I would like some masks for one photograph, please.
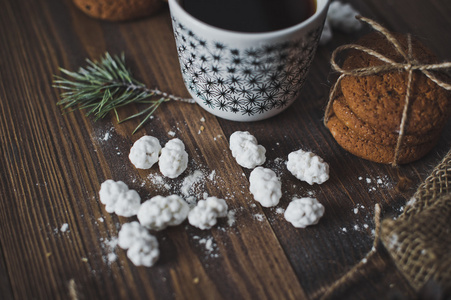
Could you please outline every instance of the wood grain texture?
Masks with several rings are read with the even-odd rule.
[[[83,14],[69,1],[45,1],[5,0],[0,11],[0,173],[0,299],[70,299],[70,283],[72,279],[78,299],[318,299],[330,285],[364,257],[372,247],[374,225],[373,218],[375,202],[382,206],[384,217],[397,216],[418,185],[429,173],[451,146],[451,127],[447,126],[436,148],[420,161],[396,169],[362,160],[341,149],[321,123],[329,88],[337,75],[330,72],[329,55],[337,46],[351,42],[368,29],[354,35],[336,32],[334,38],[328,45],[319,47],[307,81],[297,101],[283,113],[269,120],[251,123],[238,123],[216,118],[195,105],[168,102],[158,110],[154,119],[135,135],[131,134],[139,120],[118,124],[112,116],[97,122],[80,111],[64,115],[56,104],[60,92],[52,88],[52,80],[59,67],[74,70],[85,64],[85,58],[96,59],[106,51],[114,54],[125,53],[127,64],[140,81],[177,95],[188,97],[181,76],[167,7],[152,17],[129,22],[114,23],[95,20]],[[164,180],[165,186],[157,183],[158,169],[136,170],[128,159],[128,151],[135,140],[146,134],[157,136],[162,144],[173,138],[171,132],[184,141],[190,160],[185,176],[199,169],[205,176],[194,195],[206,193],[226,199],[230,209],[235,212],[235,223],[231,226],[224,219],[212,230],[202,231],[186,224],[155,233],[160,243],[161,258],[153,268],[136,267],[114,243],[121,225],[137,218],[125,218],[107,213],[97,197],[100,185],[105,179],[123,180],[145,200],[159,194],[179,193],[183,178]],[[279,207],[284,209],[293,197],[314,195],[326,207],[326,214],[318,225],[302,230],[293,228],[276,208],[263,208],[257,205],[249,191],[249,171],[237,165],[228,148],[228,137],[236,130],[249,130],[267,150],[266,166],[275,169],[283,184],[283,196]],[[448,0],[418,1],[354,1],[349,1],[365,16],[375,19],[395,31],[410,32],[420,38],[442,59],[450,60],[451,41],[447,36],[451,28],[451,4]],[[356,280],[337,295],[337,299],[373,299],[416,296],[383,250]],[[322,185],[311,186],[294,178],[284,166],[288,153],[301,148],[317,153],[330,163],[330,180]],[[412,184],[402,192],[396,189],[400,175],[412,179]],[[142,106],[131,106],[118,111],[121,117],[137,112]],[[61,226],[66,223],[69,229],[63,233]]]

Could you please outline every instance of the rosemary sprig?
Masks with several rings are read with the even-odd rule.
[[[87,110],[86,115],[94,115],[96,120],[103,118],[110,112],[114,112],[119,123],[138,117],[145,116],[133,132],[133,134],[147,122],[155,111],[161,104],[172,100],[185,102],[194,103],[194,99],[187,99],[171,95],[163,92],[157,89],[151,89],[147,87],[142,83],[133,78],[131,73],[125,66],[125,58],[123,53],[121,56],[111,56],[107,51],[104,56],[98,61],[93,61],[86,59],[88,65],[79,69],[78,72],[72,72],[60,67],[60,71],[68,77],[54,76],[53,87],[62,89],[61,100],[56,103],[69,112],[79,109],[83,109]],[[120,121],[117,111],[118,108],[132,103],[150,104],[147,108]],[[153,97],[159,97],[159,100],[149,100]]]

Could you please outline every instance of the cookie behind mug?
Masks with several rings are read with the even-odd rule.
[[[109,21],[123,21],[135,19],[151,15],[160,9],[165,1],[161,0],[73,0],[74,4],[85,13],[91,17]]]

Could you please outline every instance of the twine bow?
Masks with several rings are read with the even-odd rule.
[[[413,72],[420,71],[438,86],[447,90],[451,90],[451,85],[442,81],[430,72],[430,70],[448,69],[451,68],[451,62],[446,62],[435,64],[424,64],[415,60],[412,55],[412,49],[411,36],[407,35],[408,49],[407,54],[398,40],[385,28],[373,20],[360,16],[356,16],[356,18],[370,25],[375,30],[383,34],[396,50],[403,58],[404,62],[399,63],[369,48],[355,44],[350,44],[341,46],[334,50],[331,57],[331,62],[333,69],[341,74],[337,80],[331,91],[325,113],[324,124],[326,125],[330,117],[333,102],[337,91],[341,81],[345,76],[364,76],[375,75],[391,71],[406,71],[408,72],[406,93],[400,128],[395,150],[392,166],[397,166],[400,150],[405,132],[406,123],[410,106],[412,88]],[[358,50],[375,57],[385,63],[383,65],[346,70],[339,66],[336,60],[338,53],[349,49],[353,49]]]

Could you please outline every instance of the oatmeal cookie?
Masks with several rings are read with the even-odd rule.
[[[74,0],[75,5],[85,13],[92,17],[110,21],[123,21],[148,16],[156,12],[164,4],[163,0]]]
[[[350,108],[357,117],[376,129],[380,129],[386,132],[396,132],[400,126],[407,88],[407,72],[392,71],[381,74],[368,76],[346,76],[341,83],[341,90]],[[440,87],[419,71],[414,71],[410,98],[411,104],[406,125],[406,135],[423,135],[435,130],[444,126],[451,112],[451,93]],[[382,34],[372,33],[363,37],[357,44],[370,48],[397,62],[403,62],[403,58],[386,39]],[[352,69],[369,67],[386,64],[377,58],[361,51],[351,50],[343,64],[343,69]],[[417,40],[412,38],[413,58],[422,63],[433,63],[437,62],[435,55]],[[408,48],[406,35],[394,34],[405,50]],[[444,80],[449,82],[449,78]]]
[[[388,164],[392,163],[394,158],[395,146],[391,146],[381,145],[364,139],[357,134],[342,122],[334,115],[328,121],[327,126],[335,139],[342,148],[357,156],[374,162]],[[417,160],[427,154],[436,144],[437,140],[413,146],[401,147],[398,160],[398,164],[405,164]]]
[[[396,146],[399,135],[399,131],[387,132],[381,129],[377,129],[358,117],[349,107],[343,95],[339,95],[334,101],[333,106],[333,110],[337,118],[344,123],[347,127],[351,129],[363,139],[370,141],[377,144],[388,146]],[[406,146],[412,146],[430,142],[437,139],[441,132],[441,128],[438,129],[434,129],[426,134],[419,135],[409,134],[405,134],[402,140],[402,144]]]

